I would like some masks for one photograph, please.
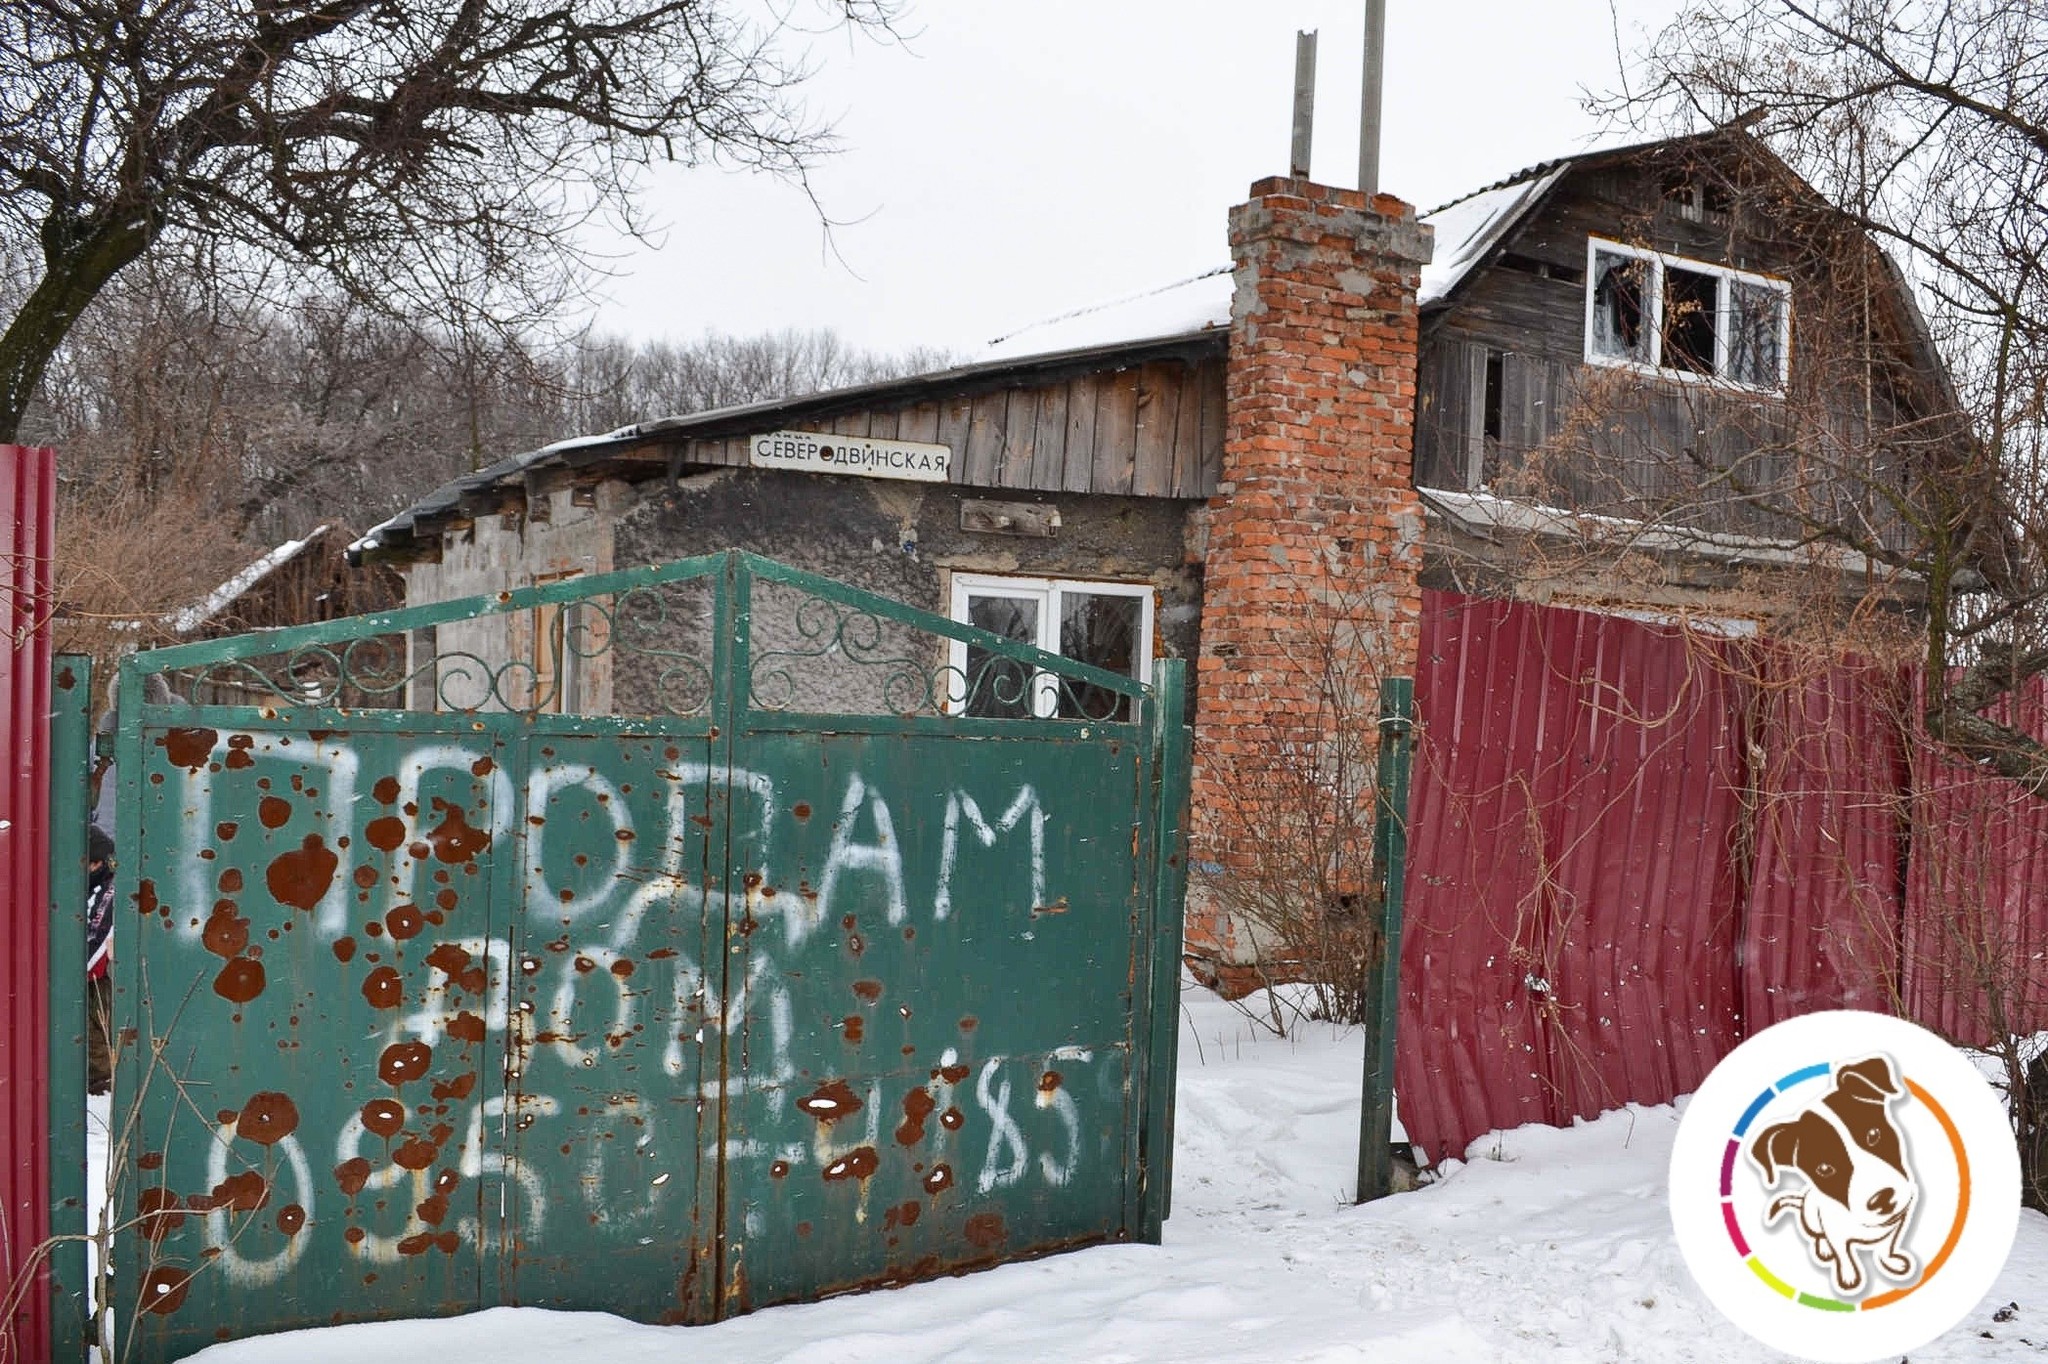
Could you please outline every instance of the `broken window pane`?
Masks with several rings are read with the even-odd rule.
[[[1594,265],[1591,353],[1598,357],[1646,364],[1655,363],[1650,348],[1650,330],[1647,324],[1645,283],[1648,277],[1649,262],[1616,253],[1596,251]]]
[[[1778,288],[1731,279],[1727,379],[1757,387],[1774,388],[1782,384],[1784,372],[1783,335],[1785,296]]]
[[[1099,594],[1069,589],[1061,592],[1060,654],[1129,677],[1137,677],[1143,602],[1136,596]],[[1060,717],[1105,720],[1130,720],[1130,699],[1091,684],[1070,680],[1062,683],[1059,706]]]
[[[1664,341],[1661,362],[1663,368],[1710,375],[1715,372],[1717,343],[1719,278],[1714,274],[1667,265],[1664,270],[1663,305]]]
[[[966,648],[966,714],[990,718],[1029,718],[1032,714],[1033,670],[1020,662],[1002,657],[971,643]],[[1028,597],[973,596],[969,601],[967,624],[1031,646],[1038,644],[1040,602]]]

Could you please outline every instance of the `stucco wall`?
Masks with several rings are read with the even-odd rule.
[[[408,605],[420,605],[525,587],[563,575],[588,575],[607,572],[614,568],[612,526],[620,511],[633,501],[633,489],[621,482],[606,482],[589,491],[581,505],[569,489],[557,491],[535,501],[546,508],[545,516],[482,516],[468,529],[443,535],[441,562],[412,564],[406,568]],[[534,657],[536,620],[530,611],[491,616],[438,626],[432,641],[413,640],[416,667],[430,648],[441,659],[438,681],[448,704],[464,704],[477,695],[477,658],[496,670],[512,660],[530,660]],[[607,660],[600,655],[580,670],[577,682],[581,711],[608,710],[611,685]],[[520,669],[505,678],[505,699],[519,705],[528,680]],[[416,686],[413,703],[418,708],[435,709],[431,695]]]
[[[674,489],[650,484],[613,530],[619,565],[652,563],[737,547],[942,615],[949,612],[952,572],[1036,575],[1149,583],[1156,589],[1154,657],[1192,657],[1196,651],[1200,587],[1199,554],[1189,560],[1189,502],[1085,495],[1007,495],[1005,500],[1058,509],[1061,525],[1047,538],[962,530],[961,502],[988,499],[988,490],[772,471],[734,470],[689,476]],[[786,590],[770,588],[757,592],[752,623],[759,699],[803,709],[866,713],[896,709],[882,693],[903,671],[889,666],[849,667],[841,655],[814,663],[802,661],[825,642],[816,627],[837,628]],[[864,650],[856,622],[841,643],[877,661],[901,659],[926,670],[943,662],[940,640],[886,629]],[[639,700],[621,682],[620,709],[632,709]]]
[[[487,517],[445,539],[441,562],[408,568],[408,601],[418,604],[522,587],[564,572],[598,573],[739,547],[940,615],[948,613],[954,571],[1148,583],[1156,590],[1152,656],[1193,658],[1197,653],[1202,553],[1189,524],[1199,502],[1077,494],[998,494],[1000,500],[1056,509],[1061,523],[1049,538],[962,530],[962,501],[988,501],[993,490],[765,470],[721,470],[635,486],[608,482],[582,507],[565,491],[549,495],[546,519]],[[874,713],[898,708],[885,693],[906,681],[899,659],[924,672],[944,664],[943,641],[890,628],[867,640],[864,622],[849,622],[836,653],[808,659],[837,635],[839,623],[784,588],[764,586],[754,601],[753,636],[758,699],[805,710]],[[578,709],[644,713],[687,708],[693,692],[691,659],[709,663],[709,592],[685,589],[663,594],[660,617],[621,613],[635,646],[671,651],[666,659],[621,648],[582,668]],[[439,627],[439,652],[468,652],[498,662],[532,657],[536,624],[528,612]],[[849,650],[882,666],[847,666]]]

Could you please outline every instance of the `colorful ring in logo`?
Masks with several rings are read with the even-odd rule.
[[[1948,1139],[1958,1169],[1958,1200],[1954,1219],[1941,1247],[1918,1280],[1911,1285],[1872,1296],[1858,1303],[1800,1291],[1771,1271],[1749,1246],[1739,1226],[1733,1202],[1733,1176],[1744,1135],[1773,1100],[1803,1082],[1830,1077],[1833,1068],[1826,1062],[1795,1070],[1765,1089],[1748,1105],[1733,1128],[1722,1160],[1719,1191],[1723,1222],[1737,1253],[1756,1276],[1777,1293],[1805,1307],[1832,1312],[1870,1311],[1904,1299],[1932,1280],[1960,1242],[1971,1201],[1972,1180],[1969,1162],[1960,1132],[1948,1114],[1927,1090],[1911,1079],[1902,1077],[1909,1092],[1933,1114]]]

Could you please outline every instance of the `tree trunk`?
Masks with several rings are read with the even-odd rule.
[[[48,269],[0,337],[0,443],[16,442],[26,410],[36,394],[49,362],[83,311],[114,276],[143,253],[150,239],[147,224],[138,217],[126,223],[96,226],[58,251],[47,251]]]

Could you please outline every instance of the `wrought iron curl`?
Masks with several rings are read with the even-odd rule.
[[[796,704],[798,689],[796,670],[806,661],[836,656],[853,665],[884,670],[878,687],[883,702],[893,713],[903,716],[934,713],[940,708],[932,668],[912,657],[880,654],[888,639],[886,623],[873,613],[844,606],[818,596],[804,596],[790,617],[797,635],[809,647],[761,651],[753,660],[749,680],[750,704],[764,711],[784,711]]]

